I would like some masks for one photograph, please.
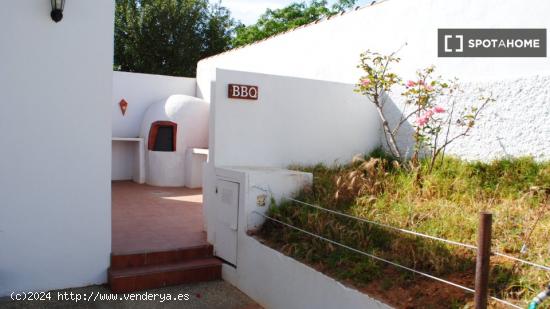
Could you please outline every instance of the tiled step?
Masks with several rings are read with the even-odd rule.
[[[109,269],[108,279],[111,290],[116,293],[125,293],[148,289],[180,284],[216,280],[221,279],[221,268],[222,264],[220,260],[211,257],[209,258],[202,258],[181,262],[172,263],[161,265],[151,265],[118,269]]]
[[[111,263],[110,270],[117,270],[132,267],[137,267],[168,264],[180,262],[190,261],[203,258],[212,257],[213,253],[213,247],[209,244],[208,244],[180,249],[165,251],[141,253],[123,254],[111,254]]]

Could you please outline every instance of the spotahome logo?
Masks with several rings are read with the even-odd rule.
[[[547,29],[438,29],[438,57],[547,57]]]

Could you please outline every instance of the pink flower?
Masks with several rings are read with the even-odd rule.
[[[419,80],[418,83],[420,85],[424,85],[424,80]]]
[[[418,126],[422,127],[426,125],[428,121],[429,116],[428,118],[425,114],[424,116],[423,116],[419,118],[418,118],[416,122]]]
[[[444,108],[440,106],[435,106],[433,109],[434,112],[437,113],[442,113],[446,112],[445,108]]]
[[[432,91],[435,89],[430,85],[426,85],[425,88],[427,91]]]
[[[406,87],[412,87],[416,85],[414,81],[410,80],[406,83]]]
[[[427,110],[423,117],[429,118],[429,117],[433,116],[435,112],[432,110]]]
[[[361,80],[361,85],[365,87],[368,87],[370,84],[370,80],[365,78],[366,79]]]

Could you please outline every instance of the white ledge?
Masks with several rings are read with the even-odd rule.
[[[209,149],[201,148],[192,148],[192,153],[195,154],[199,154],[208,155],[209,153]]]
[[[119,137],[112,137],[112,141],[131,141],[142,142],[143,140],[143,138],[135,138]]]

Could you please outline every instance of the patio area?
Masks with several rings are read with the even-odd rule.
[[[206,245],[206,235],[203,229],[202,196],[202,189],[196,189],[156,187],[138,184],[130,181],[112,182],[112,254],[142,253],[147,252],[164,251]]]

